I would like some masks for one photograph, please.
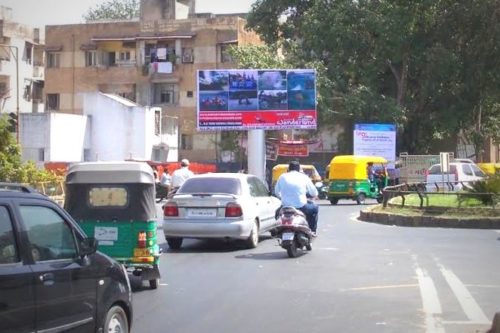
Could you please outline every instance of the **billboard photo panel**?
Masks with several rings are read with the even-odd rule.
[[[230,69],[226,70],[198,70],[197,75],[197,127],[198,131],[264,129],[272,130],[285,129],[316,129],[317,125],[316,100],[316,71],[308,69],[295,69],[291,70],[275,69],[256,70],[252,69]]]

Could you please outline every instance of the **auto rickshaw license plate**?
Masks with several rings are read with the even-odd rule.
[[[145,257],[150,256],[150,253],[148,249],[136,248],[134,250],[134,257]]]

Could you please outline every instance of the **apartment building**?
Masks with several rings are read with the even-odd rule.
[[[196,128],[196,71],[200,69],[231,68],[235,66],[227,52],[228,46],[261,43],[257,35],[244,29],[246,21],[238,15],[195,14],[195,0],[141,0],[141,18],[131,21],[95,22],[83,24],[51,26],[46,26],[46,41],[45,98],[47,111],[74,114],[83,114],[83,93],[97,92],[120,95],[140,105],[162,108],[162,127],[169,128],[169,122],[174,121],[179,125],[179,157],[202,162],[213,162],[217,160],[216,142],[221,140],[220,133],[197,133]]]
[[[44,41],[39,29],[12,21],[12,11],[9,7],[0,6],[0,110],[2,113],[19,112],[23,113],[40,112],[44,111],[43,100],[44,74]]]

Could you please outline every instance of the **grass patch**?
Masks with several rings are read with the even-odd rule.
[[[486,207],[481,201],[475,198],[464,198],[460,204],[459,200],[457,195],[452,194],[432,193],[428,193],[427,198],[424,198],[424,207],[437,207],[456,208],[460,207],[464,208],[469,207]],[[410,194],[405,196],[405,206],[416,207],[420,207],[420,197],[416,194]],[[391,199],[390,203],[397,205],[402,205],[402,197],[397,197],[392,199]]]

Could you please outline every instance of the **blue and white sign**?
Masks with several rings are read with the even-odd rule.
[[[380,156],[389,161],[388,168],[394,168],[394,163],[396,159],[396,124],[355,124],[354,131],[354,155],[373,156]]]

